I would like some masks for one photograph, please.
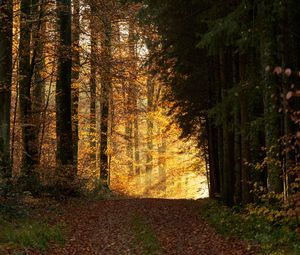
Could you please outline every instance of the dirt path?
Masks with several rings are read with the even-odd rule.
[[[91,254],[116,255],[130,254],[137,255],[168,254],[174,254],[183,255],[187,254],[204,255],[241,255],[250,254],[246,249],[245,245],[238,241],[226,240],[215,233],[216,232],[197,216],[197,210],[199,213],[199,202],[194,201],[174,200],[134,199],[130,200],[120,200],[102,201],[82,206],[71,206],[67,207],[64,217],[67,224],[71,229],[69,237],[64,248],[53,248],[47,253],[50,255],[76,254],[80,255]]]

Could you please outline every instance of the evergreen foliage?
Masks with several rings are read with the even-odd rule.
[[[299,46],[297,34],[299,34],[298,20],[294,15],[299,6],[298,1],[262,1],[240,0],[214,1],[197,0],[193,1],[149,1],[145,0],[140,15],[140,21],[145,24],[155,24],[159,38],[152,43],[153,51],[152,61],[157,65],[156,73],[164,73],[159,77],[171,88],[165,98],[173,103],[172,112],[182,129],[182,137],[198,136],[199,146],[208,145],[210,192],[211,197],[220,197],[228,205],[241,203],[247,204],[258,200],[254,190],[257,185],[267,194],[284,194],[284,203],[289,204],[296,193],[291,189],[298,175],[298,145],[293,138],[299,129],[299,118],[292,114],[300,108],[296,94],[299,88],[299,77],[296,77],[299,69]],[[292,87],[294,92],[289,92]]]

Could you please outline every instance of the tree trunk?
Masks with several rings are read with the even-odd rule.
[[[60,45],[58,51],[58,65],[57,70],[56,93],[56,123],[57,145],[57,167],[63,176],[73,179],[76,176],[73,168],[74,159],[73,161],[73,150],[72,127],[71,89],[71,75],[72,69],[71,46],[71,0],[57,0],[57,6],[59,29],[59,35]]]
[[[35,173],[35,169],[39,161],[37,128],[34,118],[33,107],[33,99],[31,95],[31,88],[37,56],[37,50],[36,45],[34,45],[33,54],[31,59],[31,38],[32,18],[31,14],[32,6],[30,0],[22,0],[21,3],[20,31],[19,48],[19,99],[22,134],[23,153],[22,158],[21,175],[28,180],[34,178]]]
[[[206,116],[206,127],[208,154],[209,176],[209,196],[214,199],[220,192],[219,174],[218,161],[218,146],[217,139],[218,135],[217,128],[215,127],[213,118]],[[216,72],[216,63],[215,58],[212,58],[210,62],[210,66],[209,70],[210,74],[209,76],[210,80],[209,87],[209,99],[210,103],[209,108],[212,108],[216,104],[217,100],[217,79],[215,74]]]
[[[40,164],[40,158],[41,154],[40,147],[41,149],[40,141],[39,137],[42,123],[42,114],[44,109],[45,99],[45,76],[44,74],[46,66],[45,65],[45,60],[44,49],[45,43],[43,38],[44,32],[46,28],[46,23],[42,20],[45,14],[44,12],[45,6],[44,0],[33,0],[32,3],[32,14],[33,19],[32,34],[32,43],[33,47],[32,51],[34,55],[32,59],[35,63],[31,63],[32,66],[34,64],[33,84],[32,89],[32,110],[34,130],[35,134],[34,136],[37,142],[38,150],[37,164]]]
[[[241,131],[240,126],[241,122],[240,109],[239,100],[235,98],[234,113],[234,161],[235,181],[235,203],[239,205],[242,201],[242,175],[241,170],[242,172],[241,159]]]
[[[109,178],[109,165],[108,146],[109,138],[108,140],[109,128],[109,107],[110,97],[112,82],[111,67],[112,69],[112,50],[111,46],[112,34],[112,28],[111,21],[108,17],[104,17],[103,22],[104,36],[102,44],[102,59],[106,65],[102,67],[101,82],[101,97],[100,101],[101,121],[100,135],[101,139],[100,144],[100,180],[102,188],[108,188]]]
[[[208,137],[209,163],[209,169],[210,189],[210,198],[214,198],[220,194],[221,187],[220,180],[220,174],[218,156],[219,156],[218,151],[218,129],[213,125],[212,120],[208,120]]]
[[[292,83],[298,90],[300,87],[300,80],[298,75],[292,74],[291,76],[286,78],[283,84],[282,92],[284,96],[283,108],[284,116],[284,123],[285,151],[284,177],[283,175],[285,185],[284,190],[286,198],[292,192],[291,183],[295,181],[295,172],[297,149],[295,149],[295,141],[293,138],[294,134],[299,130],[299,125],[297,126],[291,119],[293,112],[300,108],[299,99],[293,98],[287,100],[286,96],[289,91],[292,90]],[[300,68],[300,38],[297,36],[300,32],[300,23],[299,18],[300,2],[296,0],[287,0],[284,10],[282,30],[283,36],[281,42],[284,54],[283,61],[283,66],[290,69],[297,74]]]
[[[78,111],[79,101],[79,90],[80,86],[79,82],[80,72],[80,0],[73,0],[73,17],[72,50],[72,56],[73,60],[72,65],[72,118],[73,122],[72,127],[73,125],[73,149],[74,171],[77,175],[78,167],[78,153],[79,131]]]
[[[125,87],[125,91],[124,96],[126,97],[125,108],[125,113],[126,117],[125,124],[125,128],[126,148],[126,156],[127,158],[128,174],[130,178],[134,173],[134,169],[133,164],[134,160],[133,149],[133,98],[132,96],[133,92],[133,88],[130,86],[133,85],[129,83],[124,86]]]
[[[250,165],[249,167],[250,160],[250,156],[249,135],[249,128],[248,107],[248,102],[246,93],[244,92],[247,90],[242,88],[240,95],[241,115],[241,133],[242,131],[241,140],[241,146],[242,168],[242,173],[241,177],[242,185],[242,198],[243,204],[246,204],[252,202],[251,197],[250,190],[251,192],[250,183],[251,180],[250,175]]]
[[[133,135],[132,116],[132,104],[133,104],[131,95],[132,93],[130,88],[128,87],[131,85],[127,85],[126,91],[127,89],[126,98],[126,118],[125,127],[126,147],[126,151],[128,170],[129,176],[132,176],[133,174],[133,148]]]
[[[129,80],[132,94],[131,94],[133,106],[132,107],[133,112],[131,113],[133,116],[134,128],[133,132],[134,138],[134,175],[139,177],[140,173],[140,163],[139,140],[139,125],[138,116],[139,118],[138,109],[138,96],[139,90],[137,84],[137,73],[136,75],[137,69],[137,65],[136,60],[137,62],[136,43],[136,38],[135,40],[136,35],[134,29],[134,24],[131,20],[129,23],[129,33],[128,38],[129,50],[130,64],[131,62],[130,76]]]
[[[159,185],[161,192],[162,190],[163,195],[166,195],[166,188],[167,190],[166,181],[166,177],[167,179],[166,172],[166,161],[167,145],[167,141],[165,135],[162,131],[163,130],[159,130],[160,136],[160,141],[158,149],[158,162],[159,180]]]
[[[140,174],[140,160],[139,143],[139,120],[138,109],[137,98],[135,98],[135,105],[134,122],[134,160],[135,176],[139,176]]]
[[[267,166],[268,170],[268,190],[271,192],[280,193],[283,191],[282,174],[279,143],[278,140],[280,137],[280,129],[279,127],[280,123],[278,101],[278,96],[279,96],[277,84],[276,84],[272,70],[276,64],[276,52],[277,52],[275,32],[275,26],[274,22],[265,22],[262,17],[262,21],[261,28],[263,32],[261,34],[260,43],[262,71],[262,77],[264,88],[264,107],[265,129],[266,146],[268,162]],[[262,1],[259,7],[259,16],[263,17],[267,16],[272,6],[273,1]]]
[[[241,167],[242,169],[241,162],[241,131],[240,126],[241,122],[240,111],[240,104],[238,95],[239,90],[240,78],[239,69],[240,71],[239,62],[239,54],[234,54],[232,63],[233,69],[233,85],[236,93],[234,98],[233,105],[233,121],[234,143],[234,177],[235,181],[234,190],[235,190],[234,197],[234,203],[236,204],[240,204],[242,200],[241,176]]]
[[[227,90],[229,89],[229,85],[233,83],[230,80],[232,79],[231,61],[230,56],[231,51],[227,50],[229,51],[221,54],[220,61],[221,75],[220,73],[222,88],[222,99],[224,106],[223,105],[222,115],[223,123],[222,121],[223,133],[223,185],[222,196],[223,200],[226,205],[233,205],[234,201],[234,173],[233,168],[234,170],[233,161],[233,136],[229,124],[231,123],[230,116],[230,108],[228,102],[226,102],[227,94]]]
[[[133,139],[133,132],[134,112],[134,92],[135,94],[133,85],[131,81],[130,80],[126,87],[126,106],[125,104],[126,112],[126,113],[125,134],[127,142],[126,151],[127,156],[128,164],[129,177],[133,175],[134,175],[134,157],[133,150],[134,146]],[[132,42],[132,26],[130,26],[130,31],[129,44],[134,44],[134,42]],[[131,54],[133,45],[130,45],[129,54]]]
[[[147,145],[146,166],[146,174],[147,182],[149,183],[145,184],[150,187],[151,185],[151,178],[153,167],[153,123],[152,116],[153,106],[154,86],[152,77],[148,77],[147,84]]]
[[[90,22],[91,36],[91,48],[90,63],[91,67],[90,80],[90,129],[89,133],[90,139],[90,157],[91,163],[90,161],[91,166],[90,167],[93,172],[96,168],[96,103],[97,95],[96,97],[97,81],[97,55],[98,45],[97,30],[96,32],[97,27],[97,23],[95,22],[96,14],[93,10],[91,5],[91,18]],[[100,143],[101,145],[101,140]]]
[[[217,124],[219,125],[216,128],[216,147],[217,159],[216,163],[218,171],[218,177],[216,190],[219,195],[222,196],[223,188],[224,167],[223,162],[223,133],[223,129],[221,124]],[[214,79],[216,86],[216,103],[218,104],[222,102],[222,94],[221,73],[220,57],[218,53],[215,59],[215,79]]]
[[[5,0],[0,2],[0,100],[1,104],[0,111],[0,177],[11,177],[12,173],[11,171],[10,152],[10,115],[11,93],[12,67],[12,33],[13,11],[13,0]]]
[[[245,56],[240,56],[239,61],[241,85],[240,92],[240,105],[241,113],[240,111],[241,135],[241,150],[242,170],[241,174],[242,194],[242,200],[243,204],[247,204],[252,201],[250,191],[251,193],[251,188],[250,183],[251,179],[250,174],[250,170],[251,170],[249,165],[250,161],[250,151],[249,136],[249,132],[248,99],[247,92],[249,88],[247,87],[249,86],[246,78],[246,65]]]

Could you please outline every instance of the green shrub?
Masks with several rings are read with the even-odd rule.
[[[27,221],[7,221],[0,217],[0,248],[9,247],[17,249],[32,248],[38,249],[43,251],[48,247],[48,243],[52,241],[62,244],[64,243],[63,226],[60,225],[52,226],[35,222]]]
[[[219,233],[226,236],[236,237],[240,239],[248,241],[251,244],[259,249],[261,254],[283,255],[290,254],[300,254],[300,239],[297,233],[290,225],[280,222],[272,221],[263,215],[258,213],[254,213],[252,209],[250,214],[249,210],[238,207],[230,208],[222,205],[216,201],[210,200],[209,199],[204,202],[201,212],[202,217],[206,219],[216,230]]]

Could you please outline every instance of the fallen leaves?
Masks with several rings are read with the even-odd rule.
[[[218,235],[208,224],[198,217],[197,209],[199,213],[199,201],[177,200],[139,199],[119,200],[101,201],[90,203],[72,203],[64,206],[64,211],[63,218],[69,229],[69,234],[65,247],[53,246],[48,252],[49,255],[69,255],[73,254],[84,255],[97,254],[110,255],[122,255],[128,254],[139,255],[152,254],[145,251],[142,245],[137,245],[132,219],[138,215],[140,220],[154,236],[160,249],[156,249],[154,254],[191,255],[238,255],[253,254],[247,249],[247,245],[239,241],[233,240],[227,240]],[[32,251],[28,254],[40,254]]]

